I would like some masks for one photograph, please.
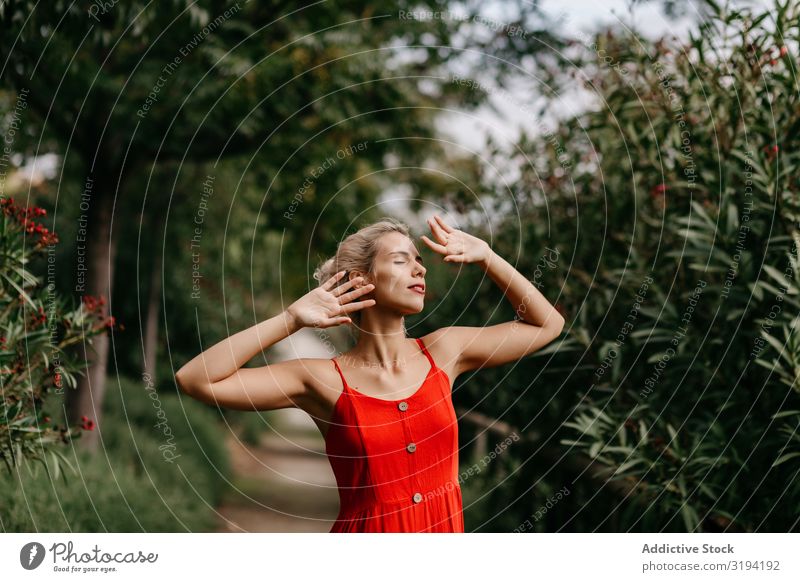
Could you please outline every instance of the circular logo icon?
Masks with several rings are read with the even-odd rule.
[[[23,546],[20,552],[20,562],[23,568],[27,570],[32,570],[38,567],[44,559],[45,555],[45,549],[43,545],[37,542],[30,542]]]

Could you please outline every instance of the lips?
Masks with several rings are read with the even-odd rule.
[[[425,287],[424,284],[417,283],[417,284],[410,285],[408,288],[414,291],[423,295],[424,295],[425,291]]]

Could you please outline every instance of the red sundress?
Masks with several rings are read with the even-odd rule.
[[[458,437],[457,420],[452,403],[449,376],[437,366],[421,340],[415,339],[432,367],[422,384],[415,393],[404,399],[390,400],[369,396],[349,387],[335,358],[331,358],[342,379],[343,389],[336,402],[330,426],[325,437],[326,451],[337,482],[340,501],[340,511],[330,532],[464,532],[461,491],[458,476]]]

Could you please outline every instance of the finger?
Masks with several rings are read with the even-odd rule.
[[[429,218],[428,220],[429,226],[439,242],[446,245],[446,233],[438,223],[435,219]]]
[[[433,250],[441,254],[446,254],[447,250],[446,247],[436,243],[432,241],[424,235],[420,236],[424,242]]]
[[[374,290],[374,285],[370,283],[348,293],[339,296],[340,303],[345,303],[350,301],[362,295],[370,292]]]
[[[322,285],[325,290],[330,290],[334,286],[335,282],[339,280],[346,273],[346,269],[335,274],[331,277]]]
[[[438,223],[447,233],[451,233],[455,230],[449,225],[443,219],[437,215],[434,215]]]
[[[346,281],[337,287],[332,291],[333,295],[338,297],[350,288],[360,282],[365,278],[360,276],[350,280]]]
[[[465,262],[465,255],[449,255],[444,258],[445,263],[446,262],[463,263]]]
[[[376,301],[372,299],[369,299],[364,301],[356,302],[349,303],[342,305],[340,312],[345,313],[350,313],[361,309],[370,307],[376,304]]]
[[[333,319],[329,319],[322,323],[316,327],[325,328],[332,327],[338,325],[352,323],[352,319],[348,317],[340,317]]]

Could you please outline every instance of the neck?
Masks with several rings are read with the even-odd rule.
[[[367,329],[362,329],[357,343],[349,354],[355,365],[367,365],[389,369],[402,367],[409,356],[409,339],[403,326],[389,333],[374,333]]]

